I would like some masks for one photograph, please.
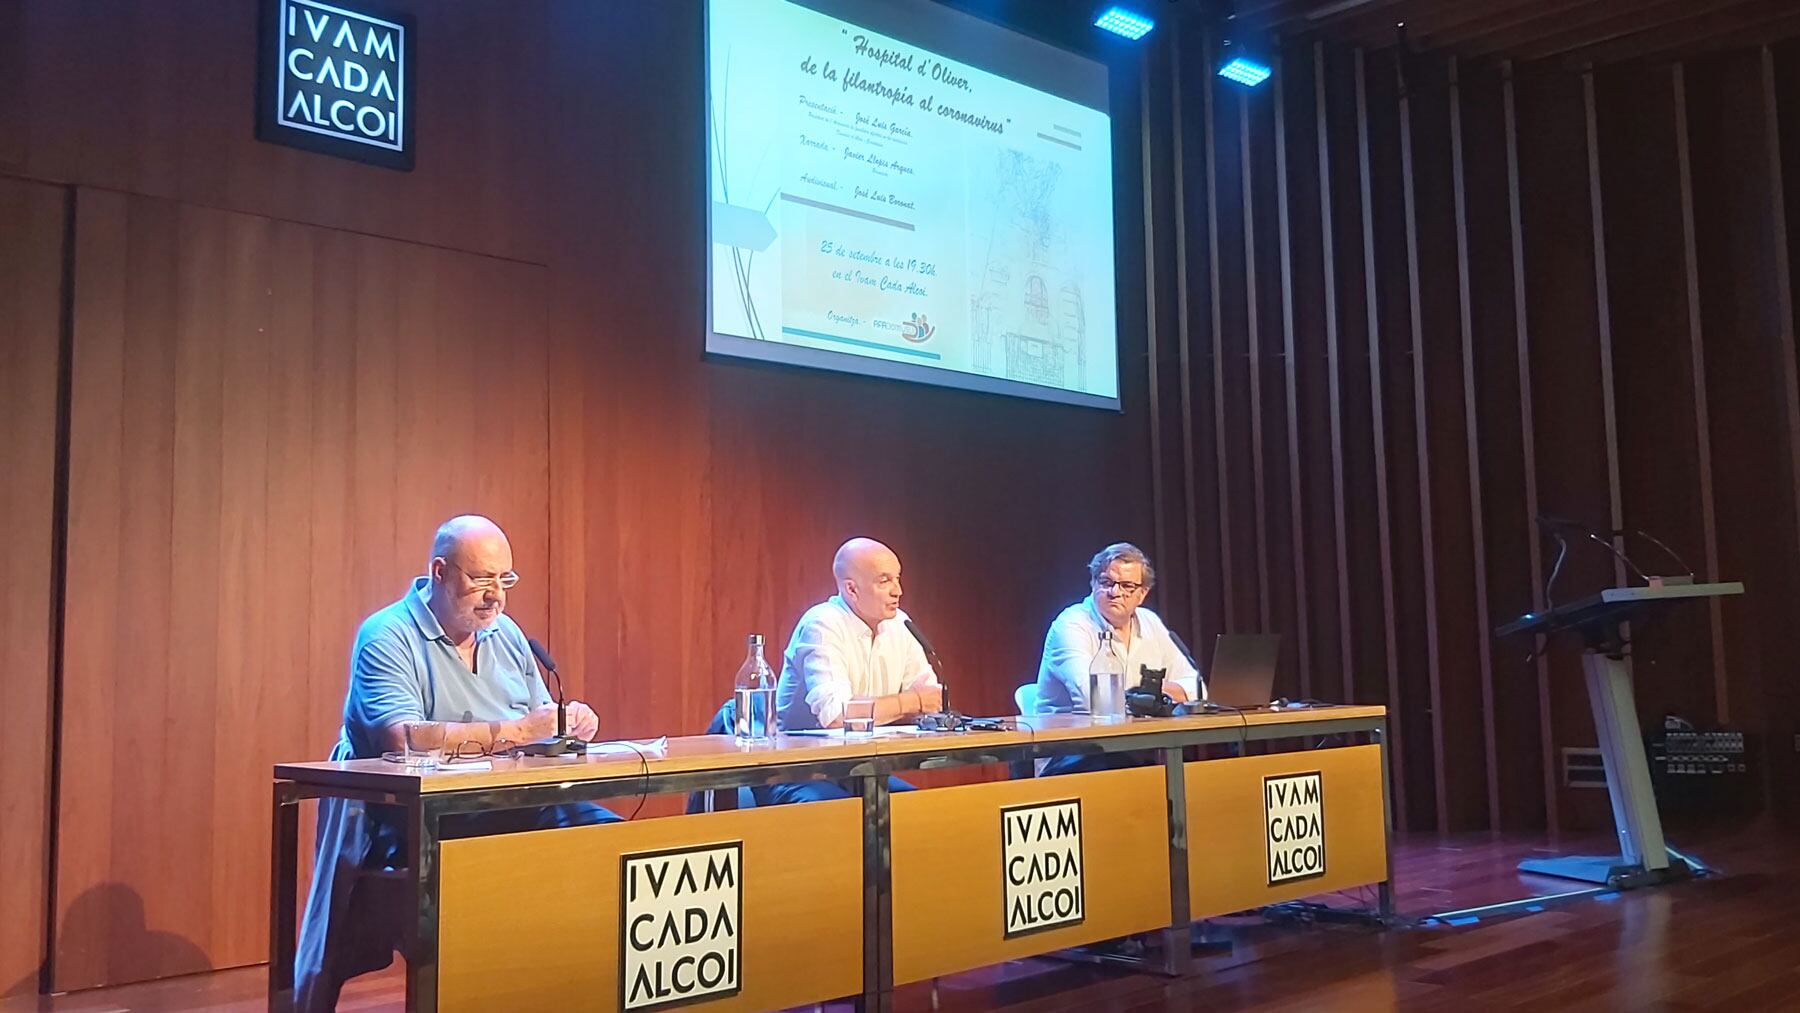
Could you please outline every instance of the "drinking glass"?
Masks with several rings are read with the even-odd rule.
[[[434,768],[442,759],[445,746],[446,730],[442,722],[426,721],[409,721],[403,723],[404,745],[403,763],[409,768],[422,769]]]
[[[843,724],[846,737],[864,737],[872,735],[875,724],[875,704],[873,699],[852,699],[846,703]]]

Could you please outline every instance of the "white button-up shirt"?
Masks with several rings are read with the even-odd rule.
[[[782,728],[800,730],[831,726],[841,718],[846,703],[853,698],[886,696],[940,684],[918,643],[904,627],[905,613],[881,622],[874,631],[848,607],[841,597],[836,595],[803,613],[786,650],[777,686],[776,705]]]
[[[1110,628],[1090,596],[1066,608],[1052,623],[1047,634],[1037,684],[1039,713],[1087,713],[1088,672],[1100,648],[1100,631]],[[1203,700],[1196,669],[1177,648],[1165,623],[1151,610],[1140,607],[1134,610],[1129,647],[1122,643],[1115,630],[1111,648],[1120,661],[1127,687],[1139,685],[1140,665],[1167,672],[1165,677],[1181,685],[1191,701]]]

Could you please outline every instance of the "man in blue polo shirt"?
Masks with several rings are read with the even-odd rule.
[[[403,750],[407,723],[437,722],[436,736],[448,747],[492,749],[497,742],[520,744],[553,735],[556,727],[556,709],[523,632],[504,612],[507,593],[518,581],[508,540],[499,527],[485,517],[467,515],[449,519],[436,533],[427,570],[401,598],[365,619],[354,642],[342,730],[331,760],[368,759]],[[344,979],[391,964],[394,935],[367,929],[369,921],[389,922],[388,912],[370,910],[353,895],[359,872],[402,864],[406,835],[388,806],[368,809],[355,800],[324,800],[320,808],[317,861],[296,955],[296,1005],[300,1010],[332,1009]],[[616,821],[618,817],[593,802],[444,817],[439,834],[445,838]],[[598,718],[585,703],[568,703],[569,731],[589,741],[597,734]]]

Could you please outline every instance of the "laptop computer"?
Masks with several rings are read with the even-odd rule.
[[[1280,655],[1282,637],[1278,634],[1219,634],[1217,639],[1207,682],[1208,701],[1221,706],[1242,709],[1269,706],[1272,700],[1273,686]]]

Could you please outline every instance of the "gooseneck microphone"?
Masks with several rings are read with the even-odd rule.
[[[940,683],[941,699],[941,711],[950,712],[950,696],[946,680],[946,675],[941,659],[931,644],[911,619],[907,618],[903,621],[905,627],[922,648]]]
[[[541,668],[547,671],[554,677],[556,686],[555,699],[557,706],[557,720],[556,737],[560,739],[567,737],[567,721],[566,694],[556,665],[545,646],[535,638],[528,638],[527,643]]]
[[[1165,623],[1165,627],[1172,642],[1182,656],[1194,670],[1196,674],[1196,682],[1202,697],[1202,701],[1192,701],[1197,705],[1203,702],[1206,696],[1206,675],[1202,673],[1192,652],[1176,632]]]
[[[584,743],[568,734],[566,693],[556,664],[543,644],[534,638],[527,638],[527,643],[539,666],[554,678],[557,726],[554,737],[523,745],[522,751],[528,755],[557,756],[584,751]]]
[[[1604,538],[1594,530],[1582,522],[1566,518],[1540,513],[1536,517],[1539,526],[1554,533],[1561,531],[1572,531],[1600,545],[1609,553],[1620,561],[1629,571],[1648,584],[1650,580],[1641,569],[1624,553],[1617,548],[1609,538]]]
[[[942,662],[934,648],[911,619],[907,618],[903,621],[906,628],[923,650],[940,683],[941,702],[939,713],[931,715],[920,715],[917,724],[923,730],[955,731],[963,724],[951,708],[949,691]]]
[[[1174,645],[1187,662],[1199,672],[1198,665],[1191,651],[1185,643],[1171,627],[1167,631]]]

